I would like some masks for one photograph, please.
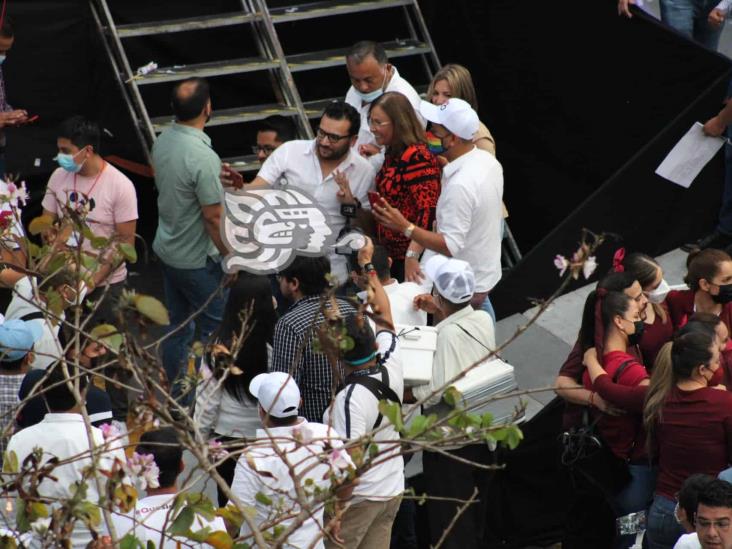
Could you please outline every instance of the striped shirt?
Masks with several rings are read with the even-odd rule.
[[[441,170],[435,156],[429,150],[426,143],[418,143],[408,147],[400,156],[386,155],[384,162],[376,177],[376,188],[380,195],[392,206],[398,209],[408,221],[423,229],[431,230],[435,217],[437,203],[440,192],[440,184]],[[401,233],[377,224],[377,234],[379,242],[387,248],[392,260],[404,260],[410,240]]]
[[[309,421],[318,423],[322,420],[324,412],[331,402],[335,387],[343,380],[343,366],[338,364],[339,379],[334,380],[332,368],[325,354],[317,352],[313,347],[313,340],[316,336],[316,329],[324,320],[321,310],[320,295],[306,297],[292,305],[285,314],[276,324],[274,333],[272,362],[270,371],[290,372],[299,387],[303,401],[299,414]],[[346,301],[335,298],[342,318],[354,313],[356,309]]]

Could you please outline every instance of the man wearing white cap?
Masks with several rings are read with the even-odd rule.
[[[258,375],[250,382],[249,391],[259,401],[259,412],[264,428],[257,431],[256,439],[239,458],[231,488],[235,496],[246,506],[254,508],[258,511],[254,520],[258,527],[271,522],[273,511],[277,510],[276,516],[287,517],[275,525],[269,524],[269,532],[276,526],[287,530],[301,512],[293,477],[298,477],[299,489],[311,494],[331,488],[330,475],[344,478],[349,467],[354,466],[341,442],[330,428],[320,423],[311,423],[297,414],[301,399],[297,384],[289,374],[282,372],[272,372]],[[288,537],[282,546],[323,548],[322,531],[325,502],[317,495],[308,496],[309,516]],[[242,525],[241,536],[252,536],[246,521]],[[253,539],[248,537],[244,541],[253,545]],[[269,498],[273,504],[265,503]]]
[[[475,277],[469,265],[465,261],[438,255],[426,261],[425,272],[434,284],[434,297],[427,294],[417,297],[414,302],[428,312],[435,315],[437,334],[436,350],[432,368],[432,379],[429,385],[418,386],[412,389],[413,396],[424,403],[424,414],[445,412],[437,406],[440,402],[445,385],[470,366],[489,354],[495,347],[494,323],[486,311],[473,309],[470,303],[475,287]],[[456,523],[442,546],[447,548],[466,549],[482,546],[481,540],[484,529],[486,492],[488,483],[488,472],[467,463],[490,464],[490,454],[485,443],[467,445],[442,452],[424,451],[423,456],[424,480],[428,495],[441,499],[427,501],[431,543],[437,543],[456,515],[459,505],[455,501],[467,500],[478,487],[478,503],[470,506]],[[411,395],[405,394],[405,401]]]
[[[475,278],[475,290],[471,303],[474,308],[481,308],[496,318],[487,295],[501,278],[501,254],[503,175],[501,164],[490,154],[474,146],[472,137],[480,125],[477,113],[463,100],[452,98],[440,106],[422,101],[420,111],[432,124],[432,133],[441,140],[448,163],[443,169],[441,194],[437,203],[435,232],[420,228],[409,222],[399,211],[382,200],[373,208],[374,217],[381,224],[404,233],[414,243],[430,251],[425,256],[432,256],[434,252],[466,261],[472,267]],[[419,253],[413,249],[408,252],[406,261],[418,261]]]

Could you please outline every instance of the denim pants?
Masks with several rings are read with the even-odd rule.
[[[178,269],[161,262],[163,274],[165,300],[170,319],[169,333],[176,330],[170,337],[163,342],[163,364],[169,383],[173,383],[181,374],[185,375],[187,360],[191,345],[196,334],[201,342],[206,343],[211,335],[220,325],[228,292],[219,289],[223,274],[219,262],[207,257],[206,266],[198,269]],[[216,294],[202,311],[192,320],[185,323],[215,292]],[[180,395],[180,388],[173,385],[173,395]],[[191,395],[187,395],[184,401],[189,403]]]
[[[709,25],[707,20],[710,12],[718,4],[720,0],[660,0],[660,8],[662,21],[683,35],[716,52],[724,23],[718,28],[714,28]]]
[[[684,528],[678,523],[674,515],[676,502],[669,499],[663,496],[656,495],[648,515],[647,528],[647,537],[649,549],[672,549],[677,541],[685,532]]]
[[[632,513],[648,510],[652,500],[655,488],[657,471],[655,467],[643,464],[631,464],[628,466],[631,479],[630,481],[621,492],[617,494],[613,503],[613,507],[617,517],[622,517]],[[617,548],[627,548],[632,546],[635,541],[636,535],[632,535],[618,536],[615,546]]]

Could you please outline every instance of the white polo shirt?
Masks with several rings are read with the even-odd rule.
[[[441,191],[436,208],[436,231],[443,235],[452,257],[466,261],[473,268],[476,284],[475,293],[490,291],[498,282],[502,276],[501,261],[503,176],[501,164],[489,153],[475,147],[471,151],[448,163],[442,170]],[[435,252],[427,251],[421,262],[426,262]]]
[[[308,422],[301,417],[298,425],[257,430],[256,441],[250,443],[237,462],[231,490],[243,504],[256,510],[255,522],[260,525],[268,521],[275,505],[281,512],[281,516],[296,516],[302,510],[296,498],[291,466],[303,485],[311,485],[313,489],[327,489],[330,485],[329,475],[335,474],[343,478],[345,471],[332,465],[340,461],[344,466],[353,465],[340,440],[332,429],[322,424]],[[291,534],[283,545],[285,549],[304,548],[322,549],[324,545],[322,535],[324,506],[312,504],[309,517]],[[274,504],[265,506],[256,496],[260,493],[270,498]],[[287,529],[292,522],[292,518],[280,521],[278,525]],[[241,529],[241,536],[251,534],[245,521]],[[287,463],[280,457],[279,452],[286,456]]]
[[[346,94],[345,101],[356,109],[359,113],[361,117],[361,125],[357,141],[354,148],[357,152],[359,146],[363,144],[376,144],[375,138],[369,127],[368,120],[371,103],[364,103],[352,85]],[[427,122],[420,112],[420,105],[421,99],[418,93],[410,83],[400,76],[396,67],[392,65],[393,69],[393,74],[391,79],[387,85],[385,92],[398,92],[407,97],[423,127],[426,128]],[[384,158],[383,154],[378,154],[369,158],[370,163],[378,170],[383,162]]]
[[[386,418],[382,417],[380,427],[386,426],[373,436],[379,451],[377,459],[382,462],[362,474],[354,490],[352,501],[356,503],[365,500],[385,500],[390,499],[402,493],[404,489],[404,462],[400,454],[401,448],[401,440],[399,434]],[[324,415],[324,423],[333,425],[337,432],[346,439],[356,439],[373,430],[379,416],[379,400],[369,389],[359,384],[349,384],[337,394],[332,409],[328,408]],[[399,340],[393,332],[381,331],[375,336],[381,364],[385,367],[388,374],[388,385],[403,401],[403,370],[399,347]],[[383,381],[381,373],[375,373],[370,376]]]
[[[267,159],[257,175],[275,188],[294,187],[311,195],[316,201],[330,215],[330,226],[336,236],[345,225],[346,218],[340,214],[341,204],[337,196],[339,189],[332,172],[323,178],[319,160],[315,148],[315,140],[294,140],[282,144]],[[353,196],[360,201],[364,209],[370,209],[367,192],[374,189],[375,170],[366,159],[351,150],[335,170],[345,173],[348,178]],[[348,270],[346,258],[332,252],[330,258],[332,271],[341,284],[347,282]]]
[[[39,446],[43,451],[42,460],[43,464],[53,457],[63,461],[70,458],[86,455],[68,463],[53,468],[53,479],[47,477],[38,486],[39,496],[54,500],[69,499],[75,494],[74,483],[82,480],[85,470],[93,464],[89,453],[90,447],[86,429],[82,415],[75,413],[48,413],[40,423],[26,428],[13,435],[7,445],[6,453],[15,452],[19,465]],[[76,520],[71,538],[73,549],[84,549],[92,539],[91,533],[82,522]],[[100,469],[111,471],[115,457],[125,463],[125,455],[123,449],[115,447],[101,453],[98,464]],[[86,500],[92,502],[98,502],[100,497],[95,481],[91,479],[86,482],[87,487]],[[90,427],[95,448],[103,447],[104,441],[101,430],[95,427]],[[99,528],[103,534],[107,532],[103,520]],[[100,475],[102,485],[106,486],[106,478]],[[51,506],[54,510],[61,504],[52,502]]]

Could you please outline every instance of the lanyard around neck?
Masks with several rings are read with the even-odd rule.
[[[93,191],[105,169],[108,163],[104,160],[103,161],[102,167],[93,182],[91,187],[87,194],[86,192],[88,198],[91,199],[91,195]],[[74,194],[76,197],[77,205],[79,202],[79,197],[77,191],[77,175],[75,172],[73,175]]]

